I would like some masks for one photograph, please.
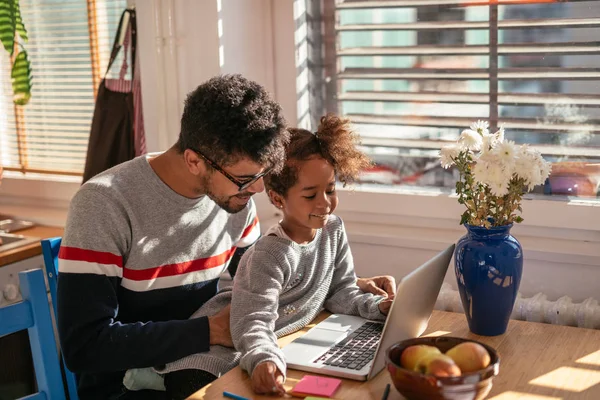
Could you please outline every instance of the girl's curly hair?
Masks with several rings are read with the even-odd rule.
[[[298,162],[307,160],[316,155],[325,159],[334,167],[337,178],[344,186],[357,180],[361,171],[371,166],[371,160],[357,148],[359,144],[359,135],[352,130],[350,120],[330,114],[321,118],[316,134],[304,129],[289,128],[290,141],[286,149],[286,162],[281,172],[269,174],[264,178],[266,188],[284,196],[291,187],[298,181]]]

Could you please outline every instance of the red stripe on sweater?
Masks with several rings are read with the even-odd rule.
[[[123,273],[123,278],[138,281],[149,280],[161,277],[172,276],[209,269],[221,266],[231,259],[236,249],[235,246],[230,249],[220,254],[205,258],[188,261],[180,263],[166,265],[140,270],[124,268]],[[123,268],[122,257],[108,252],[102,252],[77,248],[62,246],[59,252],[59,258],[77,261],[95,262],[101,264],[113,264]],[[241,238],[247,237],[258,224],[258,217],[255,217],[251,224],[245,228]]]
[[[257,216],[256,216],[249,226],[245,228],[244,232],[243,230],[242,238],[244,238],[248,236],[256,225],[257,225],[259,221]]]
[[[60,248],[58,257],[61,259],[79,261],[92,262],[102,264],[114,264],[121,268],[123,267],[123,260],[122,256],[107,252],[98,251],[73,247],[61,246]]]
[[[206,258],[179,263],[161,266],[142,270],[136,270],[125,268],[123,272],[123,278],[138,281],[149,280],[161,277],[173,276],[193,272],[204,270],[221,266],[227,262],[232,256],[236,249],[236,247],[232,247],[232,248],[218,255]]]
[[[201,259],[193,260],[180,263],[172,264],[141,270],[135,270],[127,268],[123,268],[123,278],[139,281],[155,279],[160,277],[173,276],[218,267],[229,261],[237,247],[232,248],[218,255]],[[115,264],[122,269],[122,257],[110,253],[62,246],[59,252],[59,258],[69,260],[78,261],[93,262],[101,264]]]

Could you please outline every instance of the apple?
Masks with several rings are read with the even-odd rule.
[[[464,342],[455,346],[446,352],[446,355],[452,359],[464,373],[477,371],[485,368],[489,365],[491,360],[488,352],[484,347],[477,343],[473,342]]]
[[[417,363],[420,359],[429,354],[441,354],[441,351],[437,347],[426,345],[415,345],[407,347],[402,353],[401,356],[400,363],[402,367],[410,370],[414,370]]]
[[[454,361],[453,359],[446,355],[440,354],[430,353],[419,359],[415,367],[415,371],[440,377],[452,377],[461,375],[461,370]]]

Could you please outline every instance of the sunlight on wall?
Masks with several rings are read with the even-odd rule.
[[[98,48],[103,49],[109,49],[113,46],[109,39],[107,11],[106,7],[99,6],[96,3],[95,10],[96,20],[96,24],[98,32],[97,36],[98,44]],[[110,53],[106,52],[99,52],[100,69],[103,73],[105,71],[109,61]]]
[[[222,43],[223,31],[222,7],[222,0],[217,0],[218,25],[218,35],[220,43],[219,46],[219,66],[222,68],[224,65],[224,47]]]
[[[306,21],[300,22],[300,18],[306,18],[306,5],[304,1],[294,1],[294,21],[297,27],[294,33],[294,38],[296,49],[295,55],[296,59],[296,93],[300,94],[297,98],[296,104],[298,119],[298,127],[306,129],[311,129],[310,103],[309,80],[308,76],[309,72],[307,61],[308,59],[308,27]]]

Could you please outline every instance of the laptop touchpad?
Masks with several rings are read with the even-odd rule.
[[[334,344],[342,338],[346,336],[346,331],[342,331],[316,328],[318,329],[313,329],[306,334],[294,340],[293,343],[321,347],[329,347]]]

